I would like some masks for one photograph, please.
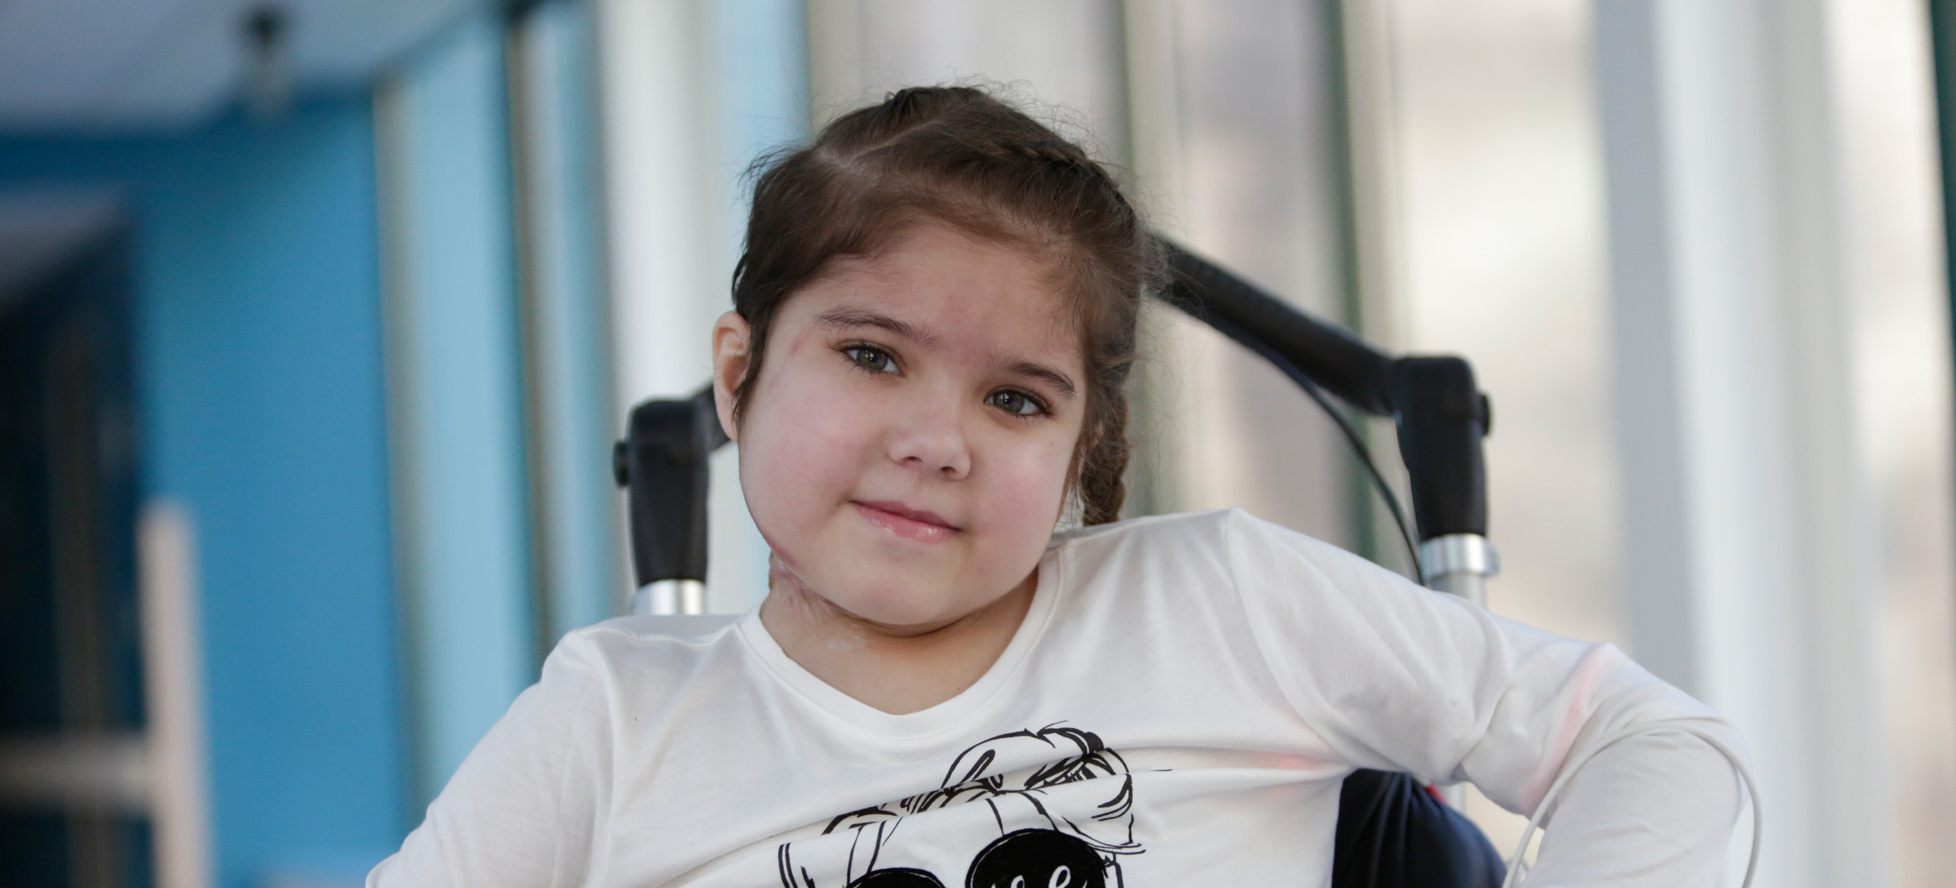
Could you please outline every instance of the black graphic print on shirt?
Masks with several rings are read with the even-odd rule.
[[[1133,837],[1132,778],[1124,759],[1092,732],[1057,725],[995,736],[966,749],[952,762],[939,789],[835,817],[817,838],[782,844],[777,853],[782,888],[943,888],[960,883],[967,888],[1120,888],[1123,884],[1119,858],[1143,851]],[[1036,765],[1002,773],[1002,763],[1039,761]],[[927,822],[916,817],[934,812]]]

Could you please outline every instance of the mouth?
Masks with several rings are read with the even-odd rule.
[[[872,502],[854,501],[851,503],[869,523],[904,538],[925,542],[944,542],[959,533],[960,529],[934,513],[924,510],[911,509],[898,502],[880,501]]]

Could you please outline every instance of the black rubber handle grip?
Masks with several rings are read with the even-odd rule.
[[[628,509],[635,575],[638,587],[668,579],[706,580],[708,544],[709,459],[713,450],[728,441],[717,419],[711,387],[690,398],[644,401],[630,413],[626,438],[614,446],[614,471],[618,484],[628,489]]]
[[[1492,423],[1488,399],[1478,391],[1471,366],[1459,357],[1405,357],[1394,362],[1392,400],[1396,407],[1398,446],[1409,476],[1419,538],[1423,541],[1446,535],[1468,533],[1486,536],[1488,520],[1482,440]]]

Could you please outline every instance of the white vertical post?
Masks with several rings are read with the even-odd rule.
[[[719,311],[709,296],[725,294],[726,282],[712,275],[724,246],[711,201],[718,194],[709,176],[710,135],[704,103],[703,12],[689,0],[600,0],[597,4],[609,247],[619,416],[642,399],[690,394],[707,381],[710,370],[710,328]]]
[[[691,394],[708,381],[711,367],[710,328],[723,306],[713,300],[726,292],[726,281],[713,279],[722,249],[721,222],[712,211],[711,128],[708,124],[705,12],[696,0],[597,0],[596,7],[607,223],[608,271],[613,325],[614,427],[621,429],[632,406],[649,398],[678,398]],[[714,471],[709,515],[726,504],[731,472]],[[726,546],[717,533],[709,535],[709,576],[719,578]],[[628,552],[621,575],[634,578]]]
[[[1607,162],[1618,407],[1626,515],[1625,592],[1636,655],[1653,670],[1730,714],[1751,742],[1769,823],[1762,885],[1881,885],[1890,882],[1880,761],[1882,739],[1875,694],[1871,588],[1877,580],[1869,490],[1857,457],[1835,126],[1824,0],[1599,0],[1596,21],[1597,80]]]
[[[152,502],[143,509],[138,525],[140,613],[144,663],[151,806],[154,835],[155,879],[159,888],[208,888],[212,883],[211,847],[200,621],[195,533],[189,515],[172,503]]]
[[[602,96],[610,284],[613,310],[617,422],[621,424],[631,406],[645,399],[688,395],[709,381],[710,331],[715,319],[730,307],[730,280],[745,216],[739,176],[758,149],[804,134],[807,87],[800,5],[784,0],[746,0],[709,4],[695,0],[597,0],[600,92]],[[766,593],[766,547],[748,518],[738,481],[736,449],[730,445],[712,459],[707,607],[714,612],[742,611]]]

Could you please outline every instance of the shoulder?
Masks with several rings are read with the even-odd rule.
[[[1174,598],[1187,598],[1186,590],[1204,590],[1203,600],[1215,602],[1218,595],[1240,600],[1252,611],[1263,609],[1259,602],[1277,600],[1281,609],[1341,607],[1352,599],[1423,597],[1426,590],[1397,574],[1337,546],[1233,508],[1156,516],[1069,531],[1056,536],[1048,556],[1069,588],[1103,591],[1130,603],[1150,592]],[[1105,597],[1089,592],[1088,599]]]
[[[1054,550],[1074,552],[1116,551],[1126,549],[1158,550],[1163,545],[1179,550],[1212,547],[1220,542],[1227,523],[1241,509],[1226,509],[1149,516],[1105,524],[1075,528],[1055,533],[1051,546]]]
[[[734,645],[738,615],[708,615],[704,616],[630,616],[611,619],[566,633],[552,652],[544,667],[544,684],[551,684],[553,671],[567,678],[581,674],[606,685],[669,684],[668,679],[696,672],[702,664],[724,654]]]
[[[603,621],[569,633],[566,638],[578,637],[595,646],[620,650],[639,650],[669,648],[688,648],[714,644],[727,634],[741,619],[740,615],[715,614],[692,616],[626,616]]]
[[[1257,517],[1240,508],[1223,509],[1158,515],[1056,533],[1051,548],[1077,561],[1104,562],[1111,560],[1197,565],[1233,572],[1236,561],[1265,562],[1277,555],[1334,572],[1380,570],[1366,560],[1326,542]]]

